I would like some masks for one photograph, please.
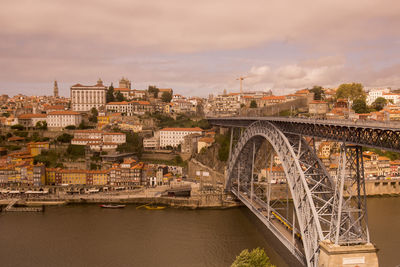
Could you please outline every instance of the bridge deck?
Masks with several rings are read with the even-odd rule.
[[[290,134],[298,134],[306,136],[317,137],[335,141],[364,146],[393,151],[400,152],[400,122],[351,121],[349,120],[327,120],[300,118],[278,117],[226,117],[222,118],[208,118],[209,123],[216,126],[227,127],[247,127],[251,124],[257,121],[266,121],[270,122],[280,129],[282,132]]]

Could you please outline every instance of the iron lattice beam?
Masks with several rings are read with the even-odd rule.
[[[371,147],[388,150],[396,152],[400,152],[400,124],[394,122],[388,123],[366,121],[366,122],[337,121],[329,120],[316,120],[280,117],[236,117],[234,118],[208,118],[209,122],[213,125],[225,127],[247,127],[255,121],[267,121],[272,123],[279,128],[282,132],[290,134],[300,134],[304,136],[309,136],[318,137],[330,140],[358,145]]]

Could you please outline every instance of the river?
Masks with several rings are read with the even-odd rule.
[[[134,205],[118,210],[102,209],[95,205],[70,205],[61,207],[48,207],[44,213],[4,213],[0,215],[0,266],[154,266],[229,266],[242,249],[258,247],[265,248],[272,261],[278,266],[289,266],[286,262],[287,252],[275,251],[276,245],[262,233],[245,208],[222,210],[185,210],[168,208],[160,211],[136,210]],[[400,243],[400,232],[398,228],[400,224],[400,198],[368,198],[369,221],[371,238],[380,250],[379,254],[380,266],[395,266],[400,263],[398,254]]]

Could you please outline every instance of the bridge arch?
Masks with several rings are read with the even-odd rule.
[[[323,165],[303,137],[296,135],[285,135],[278,128],[268,121],[257,121],[253,123],[244,131],[234,149],[228,164],[226,189],[232,189],[233,182],[237,179],[238,195],[240,188],[240,183],[249,183],[252,175],[252,160],[249,152],[260,145],[264,140],[268,141],[280,159],[293,200],[294,207],[301,234],[304,251],[304,255],[308,266],[318,266],[319,242],[328,238],[332,212],[332,207],[334,199],[334,184]]]

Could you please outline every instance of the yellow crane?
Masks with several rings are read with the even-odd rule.
[[[240,93],[243,93],[243,80],[249,77],[247,76],[241,76],[235,80],[239,80],[240,82]]]

